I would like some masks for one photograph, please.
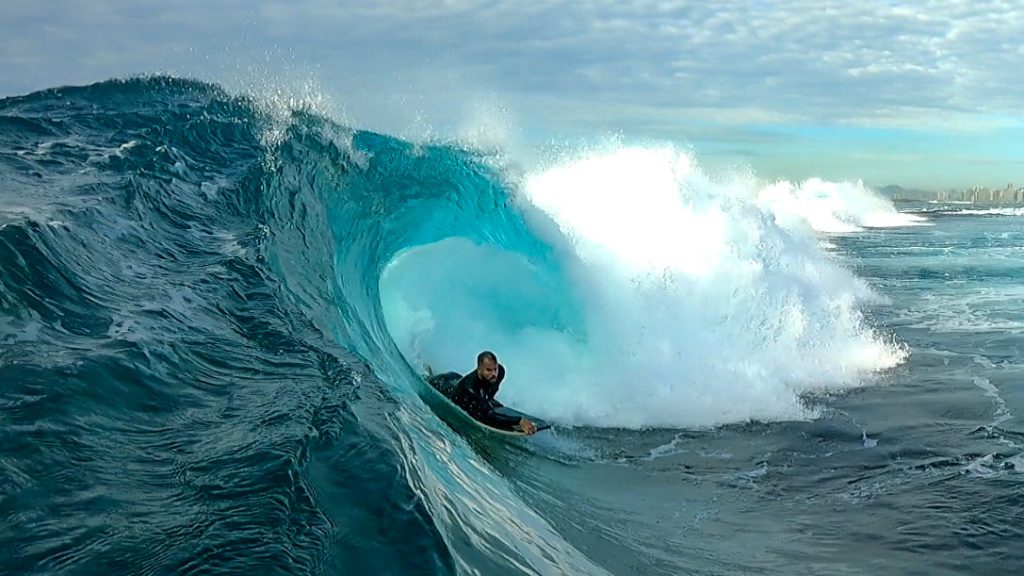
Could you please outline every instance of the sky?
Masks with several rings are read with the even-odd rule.
[[[0,5],[0,97],[139,74],[167,73],[214,82],[233,92],[313,102],[343,124],[409,138],[460,138],[515,142],[516,147],[544,149],[609,137],[637,143],[671,142],[689,149],[709,171],[747,169],[766,179],[802,180],[811,177],[930,189],[1024,184],[1024,2],[991,0],[922,0],[918,2],[826,0],[609,1],[361,0],[134,0],[4,0]]]

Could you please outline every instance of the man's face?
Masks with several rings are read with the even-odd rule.
[[[478,364],[477,371],[480,378],[492,383],[497,380],[499,371],[497,363],[486,359]]]

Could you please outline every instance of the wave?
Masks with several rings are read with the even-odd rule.
[[[171,566],[179,573],[256,564],[316,568],[332,561],[323,551],[331,548],[348,563],[396,572],[441,571],[551,565],[576,573],[601,572],[517,497],[511,485],[455,437],[418,399],[422,365],[464,371],[483,347],[498,351],[510,374],[502,397],[563,427],[687,428],[748,421],[813,417],[807,393],[860,386],[906,357],[905,349],[870,327],[859,308],[879,298],[838,257],[821,248],[817,231],[898,221],[857,184],[758,185],[742,177],[718,181],[705,175],[691,156],[670,146],[613,146],[550,158],[543,167],[518,167],[494,155],[449,143],[417,144],[337,125],[310,106],[254,101],[201,82],[155,77],[53,89],[0,102],[0,369],[10,446],[0,482],[7,492],[48,494],[40,514],[64,518],[65,531],[56,535],[27,511],[14,526],[36,545],[15,570],[58,557],[54,569],[85,561],[112,566]],[[138,492],[175,504],[175,514],[162,514],[156,505],[135,525]],[[97,534],[89,526],[97,506],[130,530]],[[404,542],[382,568],[379,549],[393,549],[396,539]],[[155,551],[146,547],[153,531],[166,535]],[[795,201],[824,191],[829,198],[816,204]],[[344,504],[325,505],[324,490]],[[343,487],[324,479],[341,474]]]
[[[919,217],[924,218],[958,216],[1008,216],[1012,217],[1024,215],[1024,208],[1018,206],[998,205],[980,205],[974,202],[954,201],[931,201],[915,204],[906,214],[915,214]]]
[[[117,131],[93,131],[97,138],[85,142],[81,129],[64,138],[46,138],[15,152],[19,160],[57,147],[97,173],[155,188],[148,211],[173,221],[187,210],[203,216],[210,231],[189,226],[189,247],[241,251],[236,233],[213,231],[229,216],[248,218],[247,235],[267,243],[265,257],[283,293],[301,313],[321,320],[318,329],[363,359],[401,395],[416,392],[411,376],[424,364],[461,371],[482,347],[498,350],[510,370],[508,399],[564,425],[687,427],[760,419],[804,418],[810,415],[800,396],[809,391],[860,385],[872,373],[900,362],[905,353],[865,323],[858,306],[877,298],[866,284],[820,247],[815,231],[848,231],[854,224],[915,222],[861,186],[812,180],[796,187],[785,182],[763,187],[743,177],[717,183],[705,175],[688,154],[670,147],[614,146],[551,159],[545,168],[522,170],[496,165],[490,156],[449,145],[417,145],[371,133],[348,130],[304,109],[285,114],[240,101],[202,84],[182,84],[184,92],[201,97],[170,117],[132,117],[140,130],[169,125],[163,138],[111,137]],[[90,88],[90,99],[110,98],[115,110],[127,98],[167,100],[166,80],[130,84],[109,83]],[[246,162],[237,159],[246,129],[256,136],[245,143]],[[196,129],[205,137],[198,142],[184,140]]]
[[[419,146],[339,126],[303,107],[282,110],[198,82],[158,77],[56,89],[0,101],[0,324],[4,451],[0,484],[10,496],[11,548],[26,551],[7,565],[16,572],[77,567],[152,572],[318,571],[337,563],[394,573],[448,572],[468,569],[499,573],[512,567],[601,573],[510,491],[496,500],[492,491],[506,485],[417,400],[415,376],[398,353],[381,319],[377,279],[395,252],[507,216],[493,209],[499,186],[479,157],[449,146]],[[517,523],[495,523],[478,514],[482,506]]]
[[[381,280],[385,319],[403,354],[417,363],[459,368],[480,348],[500,350],[509,368],[508,400],[561,424],[628,427],[691,427],[759,419],[807,418],[813,414],[801,397],[808,392],[861,385],[874,372],[902,362],[906,352],[866,325],[858,305],[877,299],[868,286],[824,250],[806,222],[795,226],[796,213],[780,225],[785,205],[765,202],[763,190],[745,181],[712,182],[686,153],[671,148],[617,147],[553,161],[549,167],[525,174],[506,202],[523,215],[525,227],[498,228],[506,238],[524,238],[516,245],[490,241],[478,231],[407,249],[388,265]],[[543,241],[524,252],[525,239]]]
[[[944,214],[953,215],[981,215],[1004,216],[1024,216],[1024,207],[994,207],[990,208],[961,209],[957,210],[946,210]]]
[[[927,219],[921,215],[897,211],[892,203],[861,183],[829,182],[814,177],[797,185],[788,181],[781,181],[761,189],[758,195],[759,203],[774,214],[780,225],[808,225],[816,231],[828,233],[846,233],[862,231],[868,228],[883,228],[928,225]]]

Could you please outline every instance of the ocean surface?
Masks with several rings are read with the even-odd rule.
[[[693,150],[609,141],[565,150],[525,166],[506,150],[449,142],[413,142],[340,125],[308,103],[233,95],[215,85],[160,76],[61,88],[0,100],[0,574],[369,574],[1020,575],[1024,563],[1024,209],[889,202],[859,182],[762,182],[749,173],[708,175]],[[431,403],[420,376],[425,369],[468,371],[483,348],[495,351],[509,373],[498,398],[556,424],[528,440],[488,436],[449,424]]]

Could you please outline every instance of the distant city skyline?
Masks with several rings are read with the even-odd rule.
[[[961,189],[927,190],[907,188],[896,185],[889,185],[876,189],[882,195],[895,201],[928,201],[951,202],[968,202],[978,204],[1007,205],[1014,204],[1024,204],[1024,186],[1019,186],[1011,183],[1002,188],[994,187],[975,186]]]
[[[231,91],[310,102],[342,123],[412,139],[457,138],[519,150],[572,145],[614,135],[628,142],[670,142],[689,147],[708,171],[750,168],[764,180],[821,178],[939,190],[1024,181],[1024,6],[993,0],[959,3],[932,1],[761,0],[633,2],[597,0],[587,3],[399,0],[377,3],[330,0],[215,0],[167,2],[113,0],[36,2],[13,0],[0,6],[0,96],[10,96],[61,85],[91,83],[115,77],[164,72],[219,83]]]

